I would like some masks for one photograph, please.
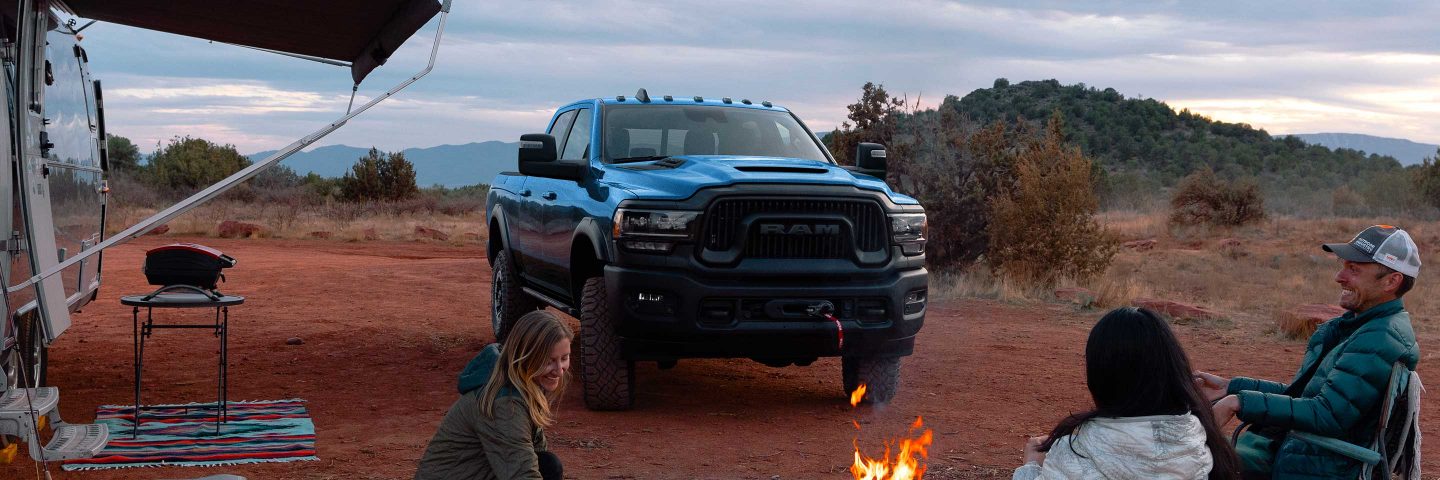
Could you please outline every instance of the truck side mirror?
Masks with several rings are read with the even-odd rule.
[[[862,143],[857,144],[855,160],[857,165],[860,169],[886,171],[886,153],[885,146],[877,143]]]
[[[877,177],[884,180],[886,172],[886,151],[883,145],[875,143],[862,143],[857,144],[855,159],[856,165],[844,168],[853,172]]]
[[[521,175],[580,181],[589,163],[583,160],[559,160],[554,136],[547,134],[526,134],[521,136],[518,152],[519,169]]]
[[[548,134],[525,134],[521,136],[518,152],[518,157],[521,173],[525,173],[526,164],[537,163],[555,162],[558,157],[555,138]]]

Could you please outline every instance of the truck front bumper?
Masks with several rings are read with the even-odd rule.
[[[633,360],[671,360],[681,358],[753,358],[759,360],[794,361],[802,363],[823,356],[904,356],[912,353],[916,334],[923,325],[928,294],[928,272],[922,267],[858,275],[797,276],[776,274],[698,279],[688,270],[623,267],[605,266],[609,312],[617,312],[617,326],[625,356]],[[832,305],[834,320],[806,312],[808,306]]]

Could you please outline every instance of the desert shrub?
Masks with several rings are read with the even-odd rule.
[[[182,191],[195,190],[208,186],[250,165],[249,159],[240,154],[232,144],[220,145],[198,138],[187,137],[173,137],[169,144],[163,147],[152,156],[147,170],[153,183],[162,188]]]
[[[1251,180],[1223,181],[1209,168],[1204,168],[1182,179],[1171,199],[1170,224],[1178,225],[1240,226],[1260,221],[1265,217],[1264,202],[1258,184]]]
[[[1028,139],[1017,156],[1014,166],[1015,180],[1012,186],[1000,189],[993,198],[987,259],[1001,274],[1027,285],[1051,286],[1063,278],[1089,279],[1105,270],[1118,248],[1118,243],[1094,218],[1098,203],[1092,185],[1091,161],[1076,148],[1063,144],[1060,115],[1054,115],[1042,135]]]
[[[1342,185],[1332,190],[1332,209],[1334,214],[1344,216],[1354,216],[1361,215],[1367,212],[1368,208],[1364,197],[1347,185]]]
[[[413,166],[404,156],[402,152],[383,153],[373,147],[365,157],[360,158],[338,182],[340,197],[346,200],[358,202],[371,201],[397,201],[411,199],[419,193]]]
[[[1440,151],[1437,151],[1436,156],[1431,158],[1422,160],[1421,164],[1412,168],[1412,182],[1418,194],[1431,206],[1440,207]]]
[[[842,129],[836,129],[826,136],[825,143],[831,153],[842,165],[854,165],[856,159],[853,158],[857,143],[866,142],[888,144],[895,135],[897,114],[904,106],[903,100],[890,96],[883,86],[868,82],[862,87],[862,96],[856,103],[848,105],[847,121],[842,123]]]

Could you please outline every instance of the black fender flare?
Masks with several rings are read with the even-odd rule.
[[[578,242],[583,241],[589,243],[596,258],[601,264],[610,264],[614,256],[614,245],[610,238],[611,232],[599,224],[593,216],[581,219],[572,235],[571,243],[572,247]],[[575,259],[571,259],[572,265]]]
[[[510,243],[508,237],[508,222],[498,201],[490,210],[490,224],[494,224],[499,232],[499,240],[501,249],[510,249]],[[487,242],[487,263],[493,266],[493,259],[497,252],[489,250],[489,246],[490,242]]]

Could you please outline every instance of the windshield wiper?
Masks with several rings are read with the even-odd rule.
[[[649,155],[647,156],[638,156],[617,158],[612,160],[612,163],[630,163],[647,161],[662,160],[672,157],[668,155]]]

